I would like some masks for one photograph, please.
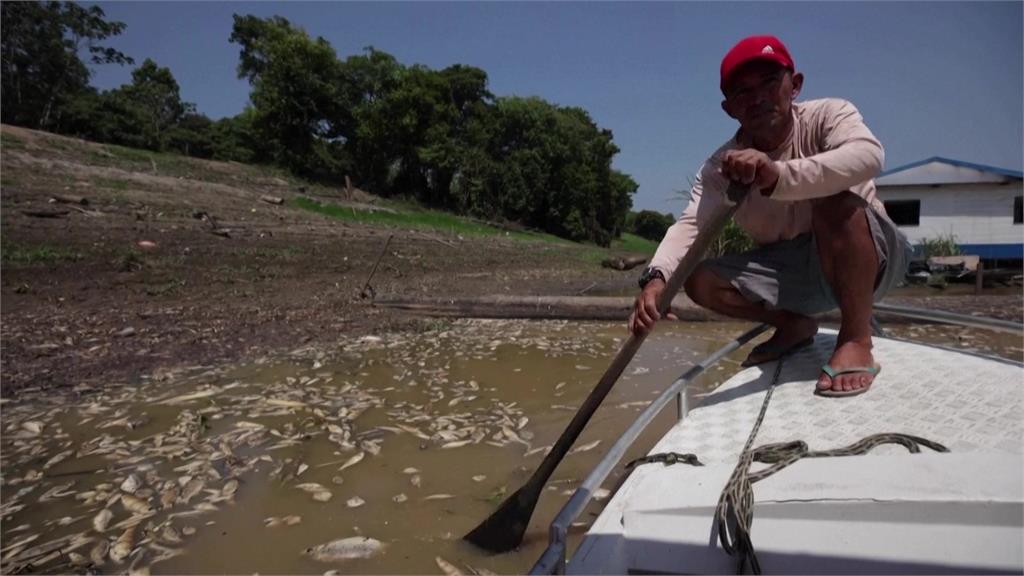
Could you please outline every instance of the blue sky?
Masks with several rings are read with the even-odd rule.
[[[141,63],[147,57],[170,69],[180,84],[183,98],[214,119],[239,113],[248,101],[249,84],[237,79],[238,46],[228,42],[233,13],[283,17],[330,42],[341,59],[371,45],[395,56],[402,64],[423,64],[436,70],[456,63],[476,66],[488,72],[491,91],[497,95],[539,96],[556,104],[584,107],[600,127],[610,129],[621,151],[613,164],[639,182],[634,208],[679,213],[684,202],[679,196],[709,153],[730,137],[737,126],[721,111],[717,77],[722,56],[739,39],[749,34],[776,34],[787,44],[806,80],[802,98],[841,97],[854,102],[885,147],[887,169],[936,155],[1012,169],[1021,170],[1024,87],[1021,2],[762,2],[596,3],[488,2],[340,3],[328,2],[100,2],[109,19],[126,22],[126,32],[108,42]],[[130,67],[101,66],[94,69],[93,84],[105,90],[130,81]]]

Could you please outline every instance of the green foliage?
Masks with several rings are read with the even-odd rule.
[[[368,210],[338,205],[325,205],[308,198],[300,197],[291,202],[297,207],[343,220],[396,227],[431,230],[452,234],[467,236],[505,236],[523,240],[536,240],[559,243],[565,241],[550,235],[528,231],[509,232],[500,228],[445,212],[434,210],[427,210],[410,205],[396,209],[376,210]]]
[[[677,220],[670,214],[665,214],[654,211],[644,210],[635,214],[630,230],[637,235],[644,238],[655,241],[660,241],[664,236],[667,229]]]
[[[584,109],[554,105],[539,98],[494,98],[484,69],[457,64],[437,71],[421,65],[404,66],[388,53],[369,47],[342,60],[326,40],[313,37],[284,18],[235,15],[230,41],[240,46],[238,75],[251,83],[250,107],[235,117],[212,121],[181,100],[179,87],[170,70],[148,59],[132,73],[132,83],[101,93],[88,86],[88,72],[75,49],[86,41],[96,62],[132,62],[123,54],[93,44],[123,30],[122,23],[107,23],[100,8],[58,3],[4,2],[3,117],[99,141],[160,152],[171,151],[195,157],[274,164],[300,176],[334,185],[349,176],[358,187],[383,196],[415,200],[426,206],[490,220],[512,222],[567,238],[606,246],[623,234],[637,184],[631,177],[610,167],[618,149],[609,130],[599,128]]]
[[[756,247],[756,244],[750,236],[733,220],[729,220],[719,236],[712,243],[708,249],[707,258],[717,257],[729,254],[739,254],[750,250]]]
[[[923,258],[927,258],[939,256],[953,256],[960,255],[961,251],[957,241],[957,237],[951,233],[947,235],[939,235],[934,238],[923,238],[915,248],[915,252]]]
[[[240,78],[247,78],[252,86],[250,97],[254,109],[253,128],[257,137],[266,143],[271,160],[301,175],[324,179],[336,178],[347,166],[342,153],[341,129],[345,103],[339,86],[340,64],[332,47],[321,37],[314,39],[282,17],[262,18],[235,15],[230,41],[241,45],[240,62],[238,72]]]
[[[60,130],[64,111],[75,98],[88,91],[89,71],[78,55],[84,47],[92,64],[132,64],[132,59],[114,49],[101,46],[97,43],[124,31],[124,23],[105,21],[103,10],[97,6],[86,7],[72,2],[31,2],[0,2],[3,33],[0,38],[2,97],[0,116],[3,122],[43,129]]]

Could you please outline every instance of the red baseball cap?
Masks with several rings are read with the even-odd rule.
[[[759,35],[745,38],[732,47],[723,59],[721,65],[721,77],[720,88],[724,92],[727,81],[734,72],[745,63],[755,60],[766,60],[775,62],[791,71],[795,70],[793,60],[784,44],[777,37],[770,35]]]

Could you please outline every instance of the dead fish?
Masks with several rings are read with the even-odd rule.
[[[412,467],[408,467],[403,470],[404,475],[405,474],[418,474],[420,471],[417,469]]]
[[[310,469],[308,465],[304,463],[301,463],[298,467],[296,474],[296,477],[300,475],[308,469]]]
[[[21,428],[33,435],[40,435],[45,426],[44,422],[34,421],[28,421],[21,424]]]
[[[337,471],[342,471],[362,461],[365,456],[365,452],[360,452],[353,456],[346,461]]]
[[[333,484],[338,485],[340,485],[344,483],[344,479],[342,477],[338,476],[334,476],[331,480]]]
[[[165,541],[173,544],[177,544],[182,542],[181,536],[175,528],[170,525],[164,527],[161,533],[161,538]]]
[[[104,532],[107,528],[114,514],[110,510],[105,508],[93,518],[93,527],[98,532]]]
[[[126,479],[120,486],[121,490],[129,494],[134,494],[140,488],[142,484],[140,479],[134,474],[130,474]]]
[[[73,453],[73,450],[67,450],[57,454],[48,460],[43,466],[44,470],[64,460]]]
[[[481,482],[487,478],[486,475],[476,475],[471,478],[475,482]]]
[[[190,536],[195,534],[196,533],[196,529],[194,527],[190,526],[184,526],[181,531],[182,534],[186,536]]]
[[[105,562],[110,546],[109,541],[102,539],[91,549],[89,556],[92,563],[97,566],[102,566]]]
[[[439,556],[434,558],[437,565],[442,571],[445,576],[463,576],[463,573],[456,567],[441,557]]]
[[[397,503],[402,503],[408,500],[407,496],[403,493],[398,494],[392,497],[392,500]]]
[[[293,515],[282,517],[269,517],[264,520],[265,527],[272,528],[284,525],[290,526],[295,525],[301,522],[301,516]]]
[[[595,490],[593,494],[593,498],[599,501],[607,499],[611,494],[610,490],[604,488],[600,488]]]
[[[421,477],[418,475],[413,475],[410,479],[411,484],[416,487],[420,487],[421,483]]]
[[[69,561],[72,566],[80,567],[88,564],[90,559],[83,555],[77,552],[69,552],[68,557]]]
[[[346,505],[350,508],[354,508],[359,507],[365,504],[365,500],[357,496],[351,498],[346,501]]]
[[[55,486],[41,495],[38,500],[40,503],[74,494],[73,491],[68,490],[75,482],[70,480],[69,482]]]
[[[551,450],[552,446],[551,445],[547,446],[543,446],[535,448],[528,450],[524,453],[524,457],[528,457],[540,452],[544,452],[546,454]]]
[[[172,507],[178,496],[178,491],[177,487],[172,486],[163,492],[160,497],[160,503],[162,509],[167,509]]]
[[[336,540],[308,548],[303,553],[318,561],[325,562],[335,562],[353,559],[363,559],[372,557],[385,549],[386,545],[376,539],[360,536]]]
[[[270,405],[283,407],[294,408],[300,408],[308,406],[304,402],[282,399],[275,399],[271,398],[266,400],[265,402]]]
[[[333,495],[330,491],[324,490],[325,491],[316,492],[312,494],[313,499],[320,502],[326,502],[330,501]]]
[[[128,494],[122,494],[120,497],[121,503],[126,510],[134,514],[146,514],[151,512],[151,507],[147,501]]]
[[[218,394],[221,390],[215,389],[208,390],[191,394],[182,395],[161,401],[159,404],[176,404],[198,399],[205,398]]]
[[[239,481],[236,479],[232,479],[225,483],[225,484],[220,493],[225,496],[232,496],[236,493],[239,486]]]
[[[596,440],[590,443],[582,445],[570,451],[569,454],[572,454],[589,451],[597,447],[601,442],[601,440]]]
[[[122,534],[110,549],[109,556],[115,563],[121,563],[131,552],[135,542],[135,526],[131,526],[125,530]]]
[[[461,440],[459,441],[455,441],[446,443],[441,446],[442,449],[448,449],[461,447],[472,443],[472,440]]]
[[[310,482],[296,485],[295,488],[304,491],[308,493],[314,493],[328,490],[324,486],[318,483]]]
[[[449,494],[440,493],[438,494],[434,494],[427,496],[423,498],[424,501],[433,500],[441,500],[454,498],[456,496]]]
[[[186,504],[197,494],[202,490],[205,484],[203,480],[197,478],[188,481],[184,486],[181,497],[181,501]]]

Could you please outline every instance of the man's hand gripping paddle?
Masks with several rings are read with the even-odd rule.
[[[595,387],[530,479],[519,489],[505,500],[496,511],[462,538],[494,554],[515,549],[521,542],[545,484],[578,437],[642,344],[647,336],[633,334],[625,343]],[[658,310],[663,316],[670,308],[671,302],[689,276],[702,260],[707,248],[721,232],[748,192],[742,185],[730,184],[726,201],[715,208],[711,216],[669,279],[658,301]]]

